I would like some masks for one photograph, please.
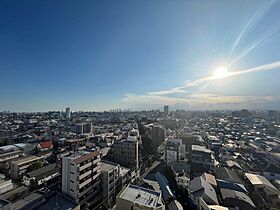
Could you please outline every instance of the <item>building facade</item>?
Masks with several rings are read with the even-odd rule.
[[[103,205],[107,208],[112,208],[116,203],[116,196],[129,181],[130,180],[129,173],[129,169],[121,167],[120,165],[112,162],[105,161],[101,161],[100,163],[101,177],[102,181],[103,199]]]
[[[99,151],[78,151],[76,152],[72,152],[62,157],[62,192],[70,197],[75,203],[80,204],[82,208],[89,209],[97,209],[101,204],[101,198],[102,200],[101,191],[100,168],[100,156]]]
[[[139,139],[135,136],[128,136],[127,139],[119,140],[121,141],[116,141],[113,146],[113,148],[114,162],[118,163],[123,166],[126,167],[137,170],[138,172],[139,164]]]
[[[30,165],[35,162],[38,161],[42,160],[42,157],[36,156],[27,156],[29,157],[24,157],[15,161],[12,161],[9,166],[10,167],[10,171],[9,171],[11,175],[14,179],[17,179],[21,177],[27,170]]]
[[[183,160],[185,160],[186,156],[185,145],[183,144],[181,139],[169,139],[166,141],[165,152],[165,158],[166,162],[168,165],[173,162],[177,162]]]

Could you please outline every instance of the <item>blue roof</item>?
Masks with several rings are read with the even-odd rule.
[[[168,202],[170,199],[174,199],[175,197],[170,189],[169,184],[168,186],[168,182],[164,176],[164,175],[159,172],[158,171],[155,175],[155,177],[158,183],[159,183],[163,198],[166,201],[164,202]]]
[[[241,192],[248,193],[248,192],[244,185],[242,184],[235,183],[231,182],[225,180],[217,179],[218,187],[220,188],[229,189]]]

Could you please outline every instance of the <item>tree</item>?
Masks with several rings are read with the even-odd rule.
[[[43,164],[41,160],[38,160],[34,162],[28,167],[27,172],[28,170],[28,172],[39,169],[40,168],[44,165]]]

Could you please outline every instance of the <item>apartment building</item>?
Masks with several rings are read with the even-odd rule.
[[[62,157],[62,192],[68,195],[75,203],[80,204],[82,208],[87,209],[97,209],[101,204],[102,195],[101,191],[100,168],[100,156],[99,151],[77,151],[69,153]]]
[[[119,140],[121,141],[116,141],[113,146],[113,148],[114,162],[118,163],[123,166],[129,168],[138,170],[139,166],[139,138],[138,140],[137,136],[128,136],[127,139]]]
[[[204,146],[196,145],[192,145],[191,162],[192,162],[193,172],[198,175],[201,173],[201,174],[206,171],[210,171],[214,169],[219,164],[215,159],[212,151]]]
[[[112,162],[106,161],[101,161],[100,164],[101,177],[102,181],[103,197],[103,205],[107,208],[111,208],[115,205],[116,201],[116,196],[129,181],[130,179],[129,173],[129,169],[127,168],[122,167],[118,164]]]

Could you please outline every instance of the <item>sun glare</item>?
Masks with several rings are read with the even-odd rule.
[[[226,67],[222,66],[218,68],[213,72],[213,77],[214,79],[218,79],[226,77],[228,75],[228,71]]]

